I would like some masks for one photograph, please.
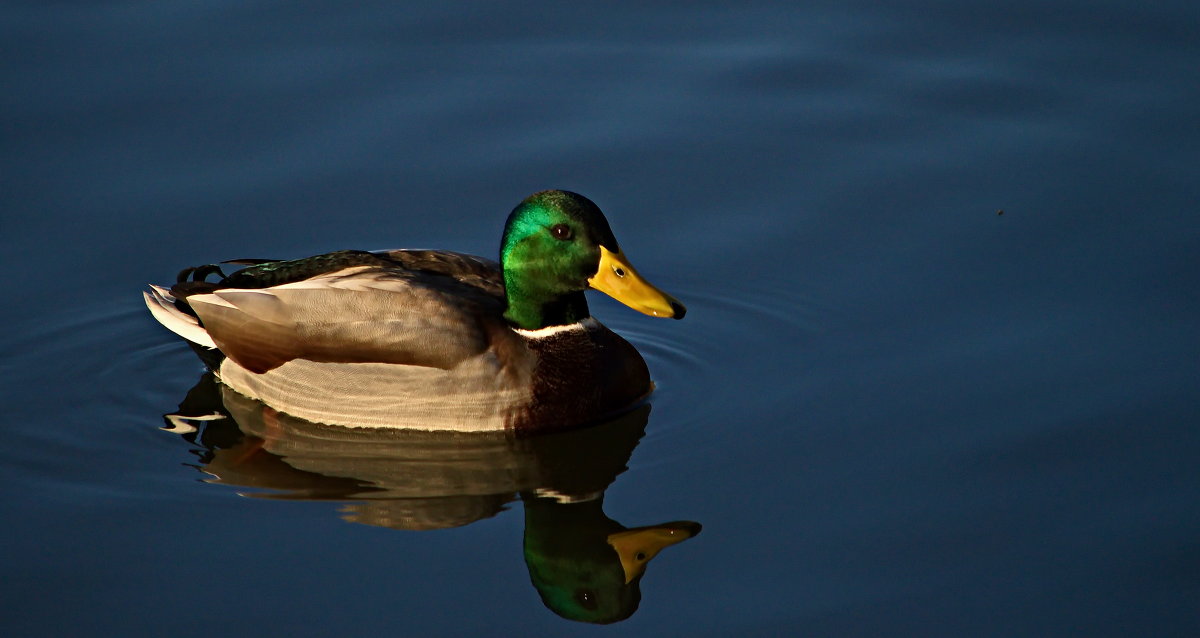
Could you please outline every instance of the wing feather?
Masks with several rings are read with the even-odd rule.
[[[262,289],[222,289],[186,298],[221,352],[249,370],[262,373],[293,359],[333,362],[385,362],[448,369],[487,350],[496,324],[502,324],[503,302],[493,294],[453,278],[392,268],[366,266],[341,270],[300,281]]]

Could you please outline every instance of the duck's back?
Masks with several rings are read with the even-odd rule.
[[[300,260],[268,263],[241,270],[218,282],[180,282],[170,290],[197,318],[219,351],[253,373],[264,373],[296,359],[327,363],[387,363],[448,369],[484,352],[503,326],[503,289],[495,263],[455,253],[428,251],[391,251],[385,254],[345,251]]]

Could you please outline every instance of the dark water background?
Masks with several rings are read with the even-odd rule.
[[[362,2],[7,2],[0,10],[0,267],[0,388],[4,410],[0,450],[0,632],[7,636],[647,635],[1196,636],[1200,622],[1200,337],[1200,221],[1200,10],[1194,2],[903,2],[527,4]],[[630,619],[605,629],[562,620],[543,607],[522,561],[522,503],[472,525],[439,531],[403,531],[343,522],[338,503],[252,499],[196,470],[196,446],[157,429],[201,374],[193,355],[145,313],[138,291],[186,266],[235,257],[294,257],[341,248],[440,247],[494,256],[504,216],[525,194],[548,187],[575,189],[598,201],[639,270],[690,305],[684,322],[654,321],[596,296],[592,312],[643,349],[659,387],[644,437],[605,496],[605,513],[629,527],[682,518],[703,522],[703,533],[655,558],[642,583],[642,606]]]

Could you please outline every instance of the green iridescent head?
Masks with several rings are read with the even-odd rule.
[[[508,304],[505,317],[519,328],[534,329],[577,322],[589,316],[584,290],[590,287],[606,293],[636,310],[656,316],[682,318],[686,310],[678,301],[643,280],[624,257],[607,221],[600,209],[586,197],[569,191],[550,190],[532,194],[513,210],[506,223],[500,251]]]

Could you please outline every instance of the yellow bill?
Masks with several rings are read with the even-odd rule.
[[[633,309],[651,316],[682,319],[687,310],[678,300],[650,284],[640,276],[620,251],[615,253],[600,245],[601,257],[597,273],[589,279],[589,286],[610,296]]]
[[[647,564],[663,549],[693,537],[699,532],[701,527],[698,523],[687,521],[678,521],[652,526],[631,529],[610,534],[606,540],[618,553],[626,579],[627,584],[643,574]]]

